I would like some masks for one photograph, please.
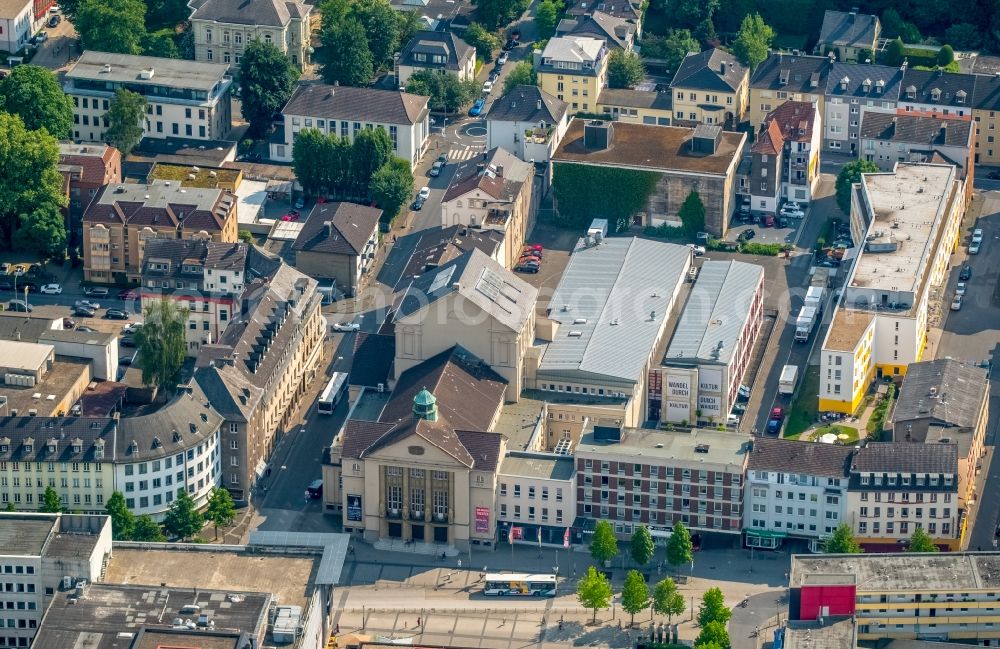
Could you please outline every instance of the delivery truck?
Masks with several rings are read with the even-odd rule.
[[[807,342],[819,319],[816,306],[803,306],[799,312],[795,324],[796,328],[794,338],[795,342]]]
[[[797,381],[798,367],[794,365],[785,365],[779,378],[778,393],[784,395],[793,395]]]

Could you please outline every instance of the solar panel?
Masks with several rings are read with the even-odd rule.
[[[476,286],[476,290],[495,302],[498,300],[502,289],[505,283],[502,277],[492,270],[488,268],[484,268],[483,272]]]

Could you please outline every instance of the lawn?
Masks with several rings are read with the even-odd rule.
[[[820,427],[811,432],[807,437],[809,441],[814,441],[818,442],[823,435],[831,433],[837,436],[839,443],[846,445],[852,444],[858,441],[860,434],[858,429],[853,427],[839,424],[828,424]],[[840,438],[840,435],[846,435],[846,438]]]
[[[820,379],[820,366],[809,366],[805,373],[797,391],[796,397],[791,406],[784,432],[784,437],[795,438],[808,428],[816,421],[818,410],[818,395]]]

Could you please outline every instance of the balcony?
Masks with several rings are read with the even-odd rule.
[[[554,130],[554,127],[543,128],[525,129],[524,134],[524,142],[530,144],[547,144],[549,141]]]

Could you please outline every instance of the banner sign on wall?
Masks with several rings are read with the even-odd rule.
[[[480,506],[475,507],[475,532],[489,532],[490,511],[490,507]]]
[[[362,495],[348,494],[347,497],[347,519],[350,521],[362,521]]]

